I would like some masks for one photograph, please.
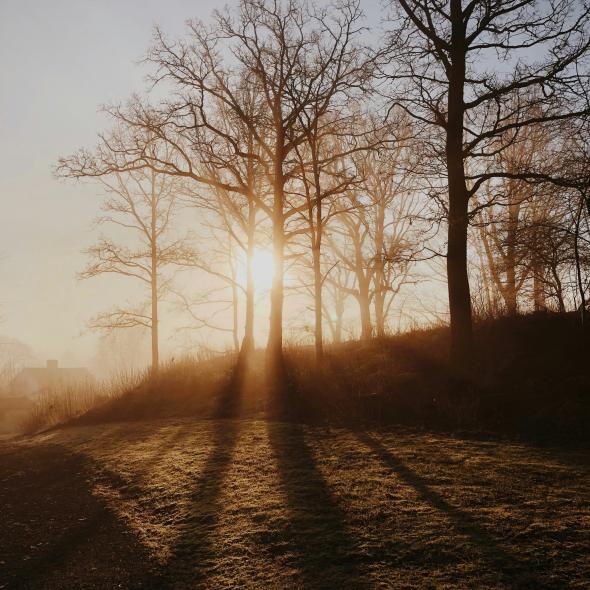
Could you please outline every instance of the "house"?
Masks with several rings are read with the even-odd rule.
[[[11,386],[12,394],[22,396],[33,397],[41,392],[57,388],[94,383],[95,379],[87,368],[59,368],[57,360],[48,360],[45,367],[31,367],[23,368],[15,377]]]

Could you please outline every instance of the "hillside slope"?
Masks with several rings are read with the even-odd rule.
[[[462,383],[451,379],[446,360],[449,334],[446,328],[429,329],[366,342],[351,342],[327,348],[324,367],[317,369],[311,348],[297,347],[286,350],[287,371],[284,396],[278,399],[271,394],[265,375],[264,352],[259,350],[251,360],[247,387],[235,392],[235,359],[230,355],[205,362],[182,361],[166,366],[157,377],[149,377],[137,387],[86,414],[77,420],[77,424],[92,424],[111,421],[193,417],[208,418],[217,417],[230,396],[239,397],[240,415],[252,419],[278,419],[309,423],[345,424],[349,426],[402,424],[441,430],[485,430],[526,436],[568,439],[572,441],[590,440],[590,331],[582,329],[575,316],[541,314],[502,319],[478,325],[476,334],[478,358],[471,383]]]

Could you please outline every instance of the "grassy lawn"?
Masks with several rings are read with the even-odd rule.
[[[587,588],[590,584],[590,466],[586,453],[495,441],[478,441],[405,431],[357,431],[268,421],[190,419],[127,423],[71,428],[0,447],[0,502],[3,512],[0,524],[0,588],[190,588],[194,587],[329,588]]]

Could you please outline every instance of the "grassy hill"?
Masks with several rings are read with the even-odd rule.
[[[573,316],[541,314],[504,319],[478,325],[476,335],[478,360],[470,384],[451,379],[446,360],[449,333],[446,328],[428,329],[367,342],[354,342],[328,347],[325,364],[321,370],[316,367],[312,349],[300,347],[287,349],[285,394],[278,399],[273,395],[265,377],[263,352],[256,353],[250,364],[248,388],[232,393],[235,358],[231,355],[202,362],[187,360],[169,364],[155,377],[148,376],[136,386],[79,417],[77,423],[92,424],[106,421],[155,419],[192,416],[204,418],[217,417],[230,397],[239,397],[240,416],[255,419],[271,418],[301,422],[355,425],[388,425],[399,424],[441,430],[491,431],[526,436],[569,439],[573,441],[589,440],[590,431],[590,337]]]
[[[350,343],[330,349],[324,369],[316,369],[310,349],[288,350],[286,381],[278,391],[265,381],[263,355],[254,356],[247,371],[238,370],[231,356],[199,363],[179,362],[72,420],[68,426],[0,444],[0,556],[0,588],[56,590],[71,588],[400,588],[587,588],[590,581],[590,465],[587,442],[588,402],[587,334],[568,316],[538,316],[507,320],[479,326],[477,379],[468,385],[450,379],[445,362],[446,330],[429,330],[366,343]]]

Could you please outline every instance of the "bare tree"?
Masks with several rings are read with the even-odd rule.
[[[326,286],[326,290],[328,298],[323,298],[323,311],[333,342],[337,344],[341,343],[343,338],[344,322],[344,315],[346,307],[346,302],[353,284],[353,276],[349,269],[342,267],[337,261],[330,264],[330,270],[327,276]]]
[[[195,76],[193,66],[191,82],[203,93],[214,92],[236,113],[241,116],[256,141],[272,196],[269,214],[272,224],[275,271],[272,289],[268,354],[272,364],[280,365],[282,357],[284,250],[290,236],[286,226],[289,219],[298,212],[298,205],[291,202],[288,186],[296,172],[297,164],[293,162],[295,149],[306,140],[307,134],[301,126],[301,114],[310,113],[309,127],[313,127],[315,119],[323,117],[338,100],[367,77],[366,61],[354,42],[362,30],[359,25],[361,14],[357,0],[350,0],[321,10],[293,0],[286,2],[272,2],[264,0],[242,0],[238,18],[234,19],[229,13],[216,13],[216,25],[210,32],[195,24],[192,28],[196,45],[187,51],[190,59],[199,62],[200,68]],[[236,77],[253,79],[260,90],[261,116],[256,122],[242,115],[244,110],[234,90]],[[179,77],[186,63],[187,49],[176,50],[167,44],[161,44],[157,58],[167,69],[167,75]],[[221,68],[218,47],[223,40],[240,66],[231,70]]]
[[[30,346],[16,339],[4,336],[0,336],[0,393],[8,393],[9,388],[17,374],[26,364],[31,362],[34,358],[34,354]]]
[[[126,106],[115,105],[106,109],[116,123],[114,130],[99,136],[99,145],[92,151],[82,149],[71,157],[60,159],[60,169],[68,170],[77,177],[100,177],[148,170],[186,184],[185,196],[195,206],[221,214],[222,224],[226,229],[232,228],[232,240],[237,239],[242,229],[248,231],[238,242],[249,252],[246,294],[246,313],[245,332],[240,349],[245,352],[253,347],[253,283],[250,260],[254,245],[254,230],[258,207],[266,205],[257,192],[260,188],[257,156],[250,129],[256,127],[256,104],[253,98],[256,92],[243,77],[234,89],[242,109],[240,118],[213,91],[208,94],[210,101],[204,102],[205,93],[194,89],[189,78],[175,80],[179,90],[177,98],[153,107],[135,96]],[[202,258],[190,257],[185,264],[206,269],[207,265]],[[242,117],[250,120],[250,127],[244,125]],[[155,48],[150,57],[157,63]],[[188,301],[180,300],[186,309]],[[229,223],[230,217],[239,227]],[[196,320],[196,326],[203,326],[202,322]],[[161,43],[165,43],[161,36],[157,36]]]
[[[542,125],[529,125],[521,130],[517,139],[510,133],[498,139],[498,143],[501,147],[497,156],[497,167],[512,176],[491,179],[482,186],[482,200],[475,197],[476,207],[475,224],[479,229],[479,234],[489,266],[490,276],[498,292],[502,296],[507,313],[511,315],[517,314],[519,296],[531,274],[534,282],[541,273],[538,262],[532,254],[536,250],[530,247],[529,240],[536,237],[530,230],[531,225],[537,224],[540,217],[546,216],[555,205],[555,187],[547,183],[531,183],[517,177],[520,170],[549,170],[553,167],[547,162],[555,156],[548,147],[552,139]],[[537,309],[542,307],[539,292],[537,288],[535,302]]]
[[[206,186],[195,191],[188,191],[188,203],[198,209],[207,220],[202,226],[207,232],[200,236],[203,246],[201,254],[194,257],[191,266],[207,273],[231,291],[232,326],[231,330],[235,351],[246,357],[254,348],[254,313],[256,289],[253,272],[253,261],[259,235],[258,202],[264,201],[260,178],[256,173],[256,162],[250,158],[240,160],[234,157],[231,161],[217,167],[209,164],[207,174],[216,179],[222,184],[226,165],[248,188],[246,195],[220,186]],[[207,297],[199,296],[195,302],[181,293],[176,293],[184,310],[188,312],[193,321],[193,328],[206,327],[222,331],[230,330],[203,318],[196,310],[198,306],[212,303]],[[245,301],[243,336],[240,343],[240,328],[239,313],[242,297]],[[221,161],[221,150],[216,150],[217,156]]]
[[[526,179],[538,178],[539,174],[525,170],[509,171],[497,169],[495,156],[508,145],[505,141],[499,145],[498,139],[509,134],[516,140],[523,129],[531,125],[546,125],[580,115],[588,109],[580,98],[579,84],[588,82],[576,69],[588,51],[588,10],[585,3],[568,0],[470,0],[450,0],[446,5],[434,0],[400,0],[393,4],[392,28],[385,54],[394,65],[386,73],[397,85],[393,102],[413,116],[417,130],[421,130],[431,153],[443,165],[447,196],[445,208],[448,223],[447,272],[451,326],[451,362],[458,373],[468,373],[473,357],[473,335],[467,261],[467,234],[470,200],[487,181],[496,177]]]
[[[339,205],[339,198],[360,180],[354,161],[354,156],[376,149],[383,142],[367,124],[361,126],[359,120],[361,116],[357,110],[334,112],[331,117],[316,117],[307,110],[300,115],[301,125],[306,137],[304,143],[295,148],[300,168],[298,179],[301,183],[305,206],[299,216],[304,220],[303,231],[307,236],[311,253],[311,264],[313,272],[314,334],[316,361],[320,364],[323,358],[323,305],[322,293],[324,284],[333,266],[329,265],[325,273],[322,269],[322,250],[324,234],[331,219],[345,211]]]
[[[339,262],[339,266],[353,274],[355,281],[351,286],[329,276],[328,280],[335,287],[339,287],[351,296],[355,298],[358,304],[362,339],[367,340],[372,337],[373,329],[371,318],[371,285],[374,271],[374,267],[369,261],[371,254],[367,254],[370,235],[370,229],[366,211],[355,192],[348,190],[347,196],[346,212],[338,216],[338,224],[333,226],[328,237],[328,243],[333,255]]]
[[[583,224],[584,199],[579,197],[583,191],[583,174],[573,166],[580,153],[577,146],[576,125],[570,121],[561,125],[550,138],[541,126],[530,125],[498,155],[504,170],[516,172],[523,169],[553,172],[552,182],[532,183],[514,177],[493,179],[486,183],[484,206],[477,212],[476,223],[489,265],[489,273],[497,291],[503,298],[506,311],[510,314],[517,313],[519,303],[526,303],[526,296],[531,294],[533,310],[540,311],[552,306],[564,312],[574,298],[575,282],[580,300],[585,301],[585,287],[580,291],[581,272],[577,271],[585,255]],[[577,279],[572,282],[571,273],[574,266]]]
[[[588,138],[588,133],[590,118],[586,117],[578,121],[576,125],[569,125],[565,130],[564,136],[565,140],[560,150],[562,156],[560,164],[570,182],[566,188],[569,193],[570,210],[573,218],[573,230],[575,270],[577,287],[579,298],[582,323],[586,323],[588,314],[588,292],[590,288],[590,155],[590,142]],[[590,95],[586,98],[590,103]]]
[[[421,242],[426,237],[419,226],[420,208],[419,194],[412,185],[412,167],[410,163],[407,144],[411,129],[403,119],[398,124],[398,141],[391,145],[383,146],[378,150],[369,151],[355,156],[360,175],[364,180],[362,185],[365,195],[364,205],[367,211],[362,217],[364,223],[368,223],[372,276],[376,336],[383,337],[386,332],[387,317],[394,299],[404,285],[410,281],[410,270],[422,247]]]
[[[359,181],[347,189],[339,201],[340,213],[330,231],[329,245],[340,267],[351,272],[356,279],[353,286],[341,286],[358,301],[362,339],[370,339],[374,333],[371,315],[371,305],[374,310],[376,335],[385,336],[388,315],[394,298],[410,279],[410,270],[422,247],[421,243],[425,236],[421,230],[418,223],[421,206],[418,194],[411,185],[411,166],[407,157],[407,141],[409,130],[407,125],[399,125],[397,142],[392,141],[391,129],[380,129],[381,143],[374,145],[374,149],[355,152],[352,156]],[[334,287],[340,283],[330,279]]]
[[[280,362],[282,355],[282,336],[284,248],[292,235],[286,226],[302,205],[292,201],[294,194],[288,190],[298,167],[294,150],[306,140],[306,132],[301,126],[301,114],[309,110],[316,119],[322,117],[359,87],[371,74],[365,54],[354,42],[362,32],[358,0],[347,0],[322,9],[297,1],[241,0],[236,19],[227,11],[214,13],[211,28],[195,21],[189,24],[190,38],[171,43],[158,31],[147,60],[156,66],[153,83],[171,82],[175,98],[154,109],[135,98],[127,108],[114,107],[109,110],[116,120],[134,131],[129,137],[101,136],[101,143],[95,153],[83,151],[78,154],[80,174],[84,174],[106,155],[110,158],[96,175],[148,167],[156,172],[191,179],[199,183],[239,194],[254,200],[259,208],[271,219],[275,262],[274,282],[271,292],[271,312],[268,347],[269,359]],[[272,195],[269,203],[259,196],[224,155],[223,162],[217,157],[217,148],[222,143],[225,153],[243,161],[254,161],[259,166]],[[198,166],[199,161],[222,168],[221,178]],[[147,147],[153,140],[166,146],[155,157]],[[224,117],[214,116],[222,105]],[[227,127],[227,120],[240,124]],[[162,151],[168,155],[163,160],[159,155]]]
[[[149,303],[134,308],[120,307],[100,314],[90,321],[91,327],[108,331],[116,329],[143,326],[151,331],[151,352],[152,370],[157,371],[159,363],[159,303],[167,288],[167,283],[162,276],[163,268],[169,265],[182,263],[191,256],[186,241],[173,236],[172,224],[181,186],[177,179],[144,168],[124,173],[116,172],[110,175],[101,175],[97,177],[106,194],[102,204],[103,215],[95,221],[102,227],[126,231],[132,238],[123,244],[118,238],[102,235],[98,243],[86,250],[91,260],[80,275],[83,279],[105,274],[115,274],[138,280],[149,289]],[[64,161],[58,171],[61,176],[76,178],[80,176],[79,162],[74,159],[68,162]]]
[[[214,276],[222,279],[232,290],[233,330],[233,338],[237,343],[239,329],[238,314],[240,295],[245,297],[245,307],[243,337],[240,345],[235,348],[246,357],[254,348],[254,324],[255,286],[252,266],[257,240],[258,213],[260,209],[259,203],[264,203],[262,182],[257,172],[257,162],[252,158],[233,158],[224,165],[232,169],[234,175],[247,189],[243,192],[229,190],[223,186],[224,166],[213,167],[210,163],[208,174],[219,181],[219,185],[206,188],[204,192],[198,190],[191,198],[191,202],[202,210],[210,212],[217,220],[210,228],[213,235],[221,233],[221,240],[215,240],[222,244],[227,270],[223,271],[218,264],[213,264],[211,255],[202,256],[195,260],[195,266]],[[246,269],[245,285],[239,275],[241,265]],[[249,140],[250,152],[254,149]],[[248,138],[248,130],[244,131]]]

